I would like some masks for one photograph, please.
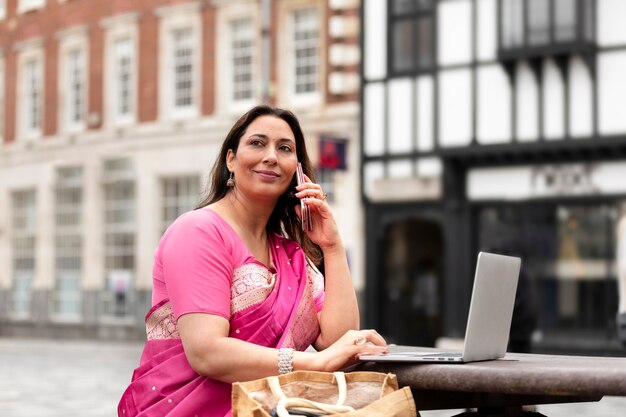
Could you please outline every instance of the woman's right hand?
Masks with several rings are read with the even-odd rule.
[[[386,342],[383,337],[374,330],[350,330],[329,347],[315,354],[314,364],[313,369],[320,371],[333,372],[350,366],[359,362],[359,356],[364,355],[374,355],[383,354],[388,352],[388,347]]]

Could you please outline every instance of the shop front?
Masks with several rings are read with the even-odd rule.
[[[531,158],[516,164],[492,164],[489,158],[460,158],[455,156],[444,163],[443,198],[438,203],[366,204],[368,239],[368,325],[377,328],[394,343],[434,345],[446,338],[463,339],[477,252],[493,251],[522,257],[523,263],[511,334],[511,350],[558,353],[623,354],[624,350],[617,337],[615,320],[619,301],[619,289],[616,262],[616,225],[626,212],[626,163],[622,161],[562,162]]]

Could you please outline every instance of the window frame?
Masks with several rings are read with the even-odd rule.
[[[45,85],[45,62],[43,49],[39,46],[31,49],[20,51],[18,58],[18,100],[18,114],[17,139],[20,141],[28,141],[42,138],[45,113],[44,101]],[[28,86],[29,80],[27,70],[27,66],[34,62],[38,66],[36,69],[38,82],[37,102],[38,116],[37,125],[33,127],[31,116],[32,109],[31,95],[31,91]]]
[[[428,74],[433,73],[437,66],[436,45],[437,39],[436,8],[437,6],[436,1],[433,0],[430,8],[426,9],[421,9],[418,7],[412,11],[395,14],[393,10],[394,4],[394,0],[387,0],[388,10],[387,17],[388,31],[387,48],[388,52],[387,61],[387,73],[391,77],[400,77],[410,75]],[[399,25],[411,21],[413,30],[413,40],[415,44],[412,49],[415,53],[411,67],[406,69],[396,70],[394,66],[395,51],[394,44],[394,29]],[[430,20],[430,57],[431,61],[429,65],[420,65],[420,59],[419,49],[420,41],[417,33],[420,29],[420,20]]]
[[[11,226],[11,292],[9,302],[9,314],[14,320],[30,319],[34,294],[33,284],[37,267],[37,223],[38,217],[37,190],[34,188],[21,189],[11,190],[10,196]],[[16,292],[21,291],[16,284],[18,280],[18,271],[30,271],[29,288],[23,291],[26,295],[25,308],[18,310],[16,307]],[[25,259],[24,254],[29,255],[32,260],[32,268],[26,269],[17,269],[15,264],[17,259]],[[26,202],[28,206],[18,206],[16,200],[21,196],[32,197],[32,204]],[[32,244],[27,248],[22,248],[18,242],[18,238],[27,241],[32,238]],[[26,221],[24,227],[16,227],[17,218],[31,219],[31,222]]]
[[[104,121],[107,126],[114,127],[126,126],[136,123],[137,119],[138,103],[138,40],[137,15],[133,13],[116,17],[112,20],[108,20],[103,23],[106,31],[105,38],[105,68],[106,70],[105,81],[107,88],[104,89],[105,109]],[[119,90],[118,69],[118,63],[116,51],[116,46],[117,42],[124,39],[128,39],[130,43],[130,54],[131,58],[130,69],[130,98],[129,103],[130,111],[126,114],[118,114],[118,108],[120,101],[118,94]]]
[[[195,51],[192,39],[193,37],[193,32],[192,28],[187,27],[181,28],[173,28],[169,33],[172,44],[172,48],[170,52],[172,56],[171,74],[174,82],[170,86],[173,99],[170,103],[175,110],[185,111],[193,106],[194,99],[193,88],[193,73],[194,69],[193,64],[193,55]],[[180,87],[183,82],[189,83],[188,87]]]
[[[558,0],[544,0],[545,3],[541,3],[547,12],[543,25],[537,26],[531,11],[533,5],[523,0],[498,0],[498,49],[500,58],[518,57],[523,59],[527,55],[533,55],[533,50],[541,54],[553,55],[565,51],[580,51],[584,52],[594,48],[596,25],[595,18],[596,0],[572,0],[572,7],[568,9],[563,4],[560,10]],[[568,22],[557,18],[563,16],[566,9],[573,14],[573,21]],[[545,31],[545,40],[536,40],[540,28]],[[573,30],[571,36],[563,36],[559,30],[563,31],[565,29]],[[513,14],[521,14],[523,18],[515,20]],[[592,13],[591,17],[586,16],[588,11]],[[536,16],[544,16],[542,13]]]
[[[251,17],[242,17],[228,20],[228,45],[227,49],[229,53],[228,62],[229,69],[228,90],[228,97],[229,107],[238,109],[250,107],[254,104],[256,96],[255,86],[258,72],[255,67],[257,54],[256,41],[257,37],[254,36],[255,20]],[[245,40],[250,42],[248,48],[250,53],[246,57],[250,59],[249,68],[250,82],[250,97],[241,98],[239,99],[235,97],[237,89],[236,70],[234,48],[235,36],[233,24],[247,21],[250,25],[251,37]]]
[[[221,39],[216,46],[216,62],[228,64],[226,65],[216,65],[217,108],[220,113],[239,114],[245,111],[259,101],[261,92],[259,87],[261,80],[261,56],[262,40],[260,34],[260,11],[258,7],[250,7],[249,3],[221,1],[216,3],[217,11],[217,39]],[[231,48],[233,35],[231,30],[232,22],[247,19],[251,21],[253,34],[252,41],[252,61],[251,65],[252,71],[252,98],[243,100],[233,100],[234,87],[233,76],[233,56]]]
[[[129,158],[106,159],[103,164],[104,181],[102,182],[103,246],[103,251],[102,255],[104,276],[101,303],[102,312],[101,317],[102,321],[129,322],[135,322],[135,288],[137,277],[137,249],[138,245],[137,232],[137,181],[134,171],[134,161]],[[127,286],[123,302],[118,305],[113,288],[114,284],[111,279],[115,277],[127,279]],[[113,221],[108,221],[108,215],[123,214],[124,210],[130,217],[125,219],[121,217]],[[111,267],[110,263],[117,264],[123,264],[127,261],[130,256],[132,265],[130,268],[125,265]],[[121,245],[115,242],[116,238],[121,239],[127,245]],[[126,195],[127,190],[131,190],[131,195]],[[113,193],[114,198],[110,198]]]
[[[322,188],[326,194],[326,201],[330,204],[334,204],[336,200],[336,185],[337,181],[336,178],[337,170],[317,167],[316,172],[316,178],[319,184]]]
[[[178,6],[169,6],[158,10],[157,14],[161,16],[160,29],[160,56],[159,61],[160,65],[159,86],[160,105],[159,118],[164,119],[183,119],[196,117],[200,115],[201,95],[201,55],[202,51],[201,18],[199,4],[191,3],[197,7],[178,8]],[[187,106],[176,106],[174,102],[175,98],[175,85],[174,62],[173,56],[174,52],[174,43],[172,37],[174,31],[188,29],[192,32],[189,43],[192,47],[191,68],[191,104]]]
[[[300,7],[296,7],[290,10],[287,17],[288,21],[287,29],[288,37],[288,51],[289,57],[288,66],[288,87],[289,95],[301,102],[314,102],[320,99],[322,85],[320,77],[322,63],[321,56],[322,50],[321,39],[322,29],[321,24],[322,22],[319,9],[316,5],[307,5]],[[316,71],[315,82],[315,89],[312,91],[298,92],[298,78],[297,71],[299,67],[298,64],[296,40],[294,39],[297,35],[302,26],[295,23],[296,13],[307,11],[315,11],[317,35],[316,42],[316,52],[314,56],[316,57],[315,67]]]
[[[161,218],[161,225],[160,234],[164,233],[165,231],[177,217],[187,211],[194,209],[200,201],[201,183],[201,176],[194,174],[188,175],[179,175],[165,176],[160,178]],[[191,193],[183,194],[177,192],[173,195],[167,195],[167,189],[172,186],[180,190],[181,186],[185,187]],[[175,216],[168,216],[168,210],[174,211]]]
[[[61,36],[59,51],[59,75],[58,79],[59,127],[61,132],[72,133],[84,131],[87,127],[87,120],[89,116],[89,56],[89,49],[88,40],[84,29],[80,29]],[[73,94],[71,69],[70,54],[79,50],[82,57],[82,73],[80,75],[83,86],[82,92],[80,100],[83,104],[82,113],[82,119],[77,121],[73,120],[72,107],[73,102],[75,102]]]
[[[307,0],[299,0],[301,1],[281,2],[279,10],[279,29],[289,35],[279,38],[279,71],[278,77],[280,85],[279,92],[279,100],[289,106],[302,109],[312,106],[320,105],[324,99],[326,90],[327,61],[326,52],[327,34],[325,30],[326,8],[323,2]],[[315,92],[297,94],[294,88],[294,76],[293,72],[295,67],[293,43],[294,29],[293,12],[309,8],[316,9],[318,34],[317,39],[317,52],[316,56],[317,62],[317,88]]]
[[[83,267],[83,248],[85,243],[83,235],[84,215],[84,170],[82,166],[66,166],[57,168],[56,174],[57,178],[54,191],[54,229],[55,249],[54,286],[52,291],[50,309],[51,315],[55,320],[76,322],[82,320],[82,299],[81,282]],[[77,278],[76,287],[70,290],[64,289],[60,282],[67,280],[62,274],[69,271],[77,272]],[[57,309],[58,303],[66,299],[72,300],[73,297],[76,302],[77,310],[65,314]],[[79,202],[62,200],[63,191],[76,192],[80,195]],[[65,238],[73,238],[77,240],[79,245],[78,249],[65,247],[59,242]],[[64,268],[60,266],[60,259],[66,260],[69,258],[79,262],[77,268]],[[70,216],[77,213],[78,221],[68,224],[60,224],[59,220],[61,215]],[[74,171],[79,173],[73,176],[64,174]]]

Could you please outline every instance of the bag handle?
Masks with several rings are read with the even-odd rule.
[[[347,387],[344,372],[334,372],[333,374],[338,386],[339,395],[336,404],[327,404],[313,401],[303,398],[287,398],[282,389],[278,377],[274,376],[267,379],[271,390],[274,396],[278,401],[276,408],[277,413],[279,417],[290,417],[288,409],[297,409],[301,411],[312,412],[317,412],[321,411],[325,414],[336,413],[341,413],[354,411],[353,407],[343,405],[346,399],[347,393]]]

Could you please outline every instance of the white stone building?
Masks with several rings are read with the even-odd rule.
[[[223,138],[239,115],[255,104],[265,101],[292,110],[299,116],[315,166],[319,160],[320,138],[341,139],[346,149],[347,170],[318,170],[319,178],[330,196],[348,250],[357,288],[363,289],[363,235],[359,188],[358,25],[359,1],[319,0],[243,0],[123,1],[15,0],[0,3],[0,335],[143,337],[143,318],[150,306],[152,257],[162,232],[177,215],[196,206]]]

